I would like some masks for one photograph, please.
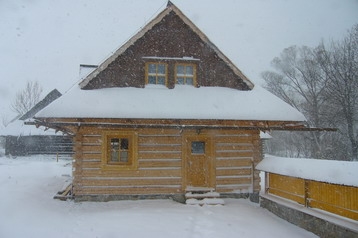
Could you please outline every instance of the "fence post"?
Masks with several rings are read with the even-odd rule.
[[[309,187],[308,189],[309,185],[309,181],[306,179],[304,179],[304,201],[305,207],[309,207]]]

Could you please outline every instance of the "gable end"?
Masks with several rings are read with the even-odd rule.
[[[193,23],[174,5],[168,1],[168,6],[156,17],[105,61],[95,70],[84,79],[79,84],[82,89],[90,89],[116,87],[145,87],[145,66],[148,61],[154,59],[158,62],[163,62],[169,66],[168,83],[168,88],[173,88],[175,84],[174,79],[175,66],[178,62],[189,61],[196,58],[197,76],[198,86],[220,86],[234,88],[241,90],[249,90],[253,88],[253,84]],[[169,36],[171,40],[167,40]]]

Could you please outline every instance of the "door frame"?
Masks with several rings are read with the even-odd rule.
[[[188,186],[190,186],[188,179],[189,167],[188,165],[189,161],[188,159],[190,155],[191,151],[191,144],[192,143],[188,144],[189,141],[205,141],[205,155],[208,165],[208,170],[206,174],[207,176],[207,188],[215,188],[216,183],[215,174],[215,157],[214,136],[210,134],[206,133],[201,133],[197,131],[192,131],[184,133],[183,132],[182,141],[182,187],[184,192]]]

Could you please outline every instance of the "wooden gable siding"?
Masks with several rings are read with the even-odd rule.
[[[164,17],[164,18],[130,46],[102,71],[86,85],[83,89],[93,89],[113,87],[145,87],[145,63],[154,61],[168,63],[168,87],[171,88],[175,87],[174,68],[175,63],[191,63],[197,65],[197,80],[198,86],[217,86],[228,87],[243,90],[250,90],[247,85],[217,54],[209,44],[205,42],[173,11]],[[177,58],[192,57],[198,60],[190,60],[184,61]],[[158,57],[155,59],[145,58],[152,56]]]
[[[186,183],[185,179],[184,142],[185,134],[196,134],[196,130],[141,128],[143,129],[132,129],[138,134],[137,156],[138,168],[133,170],[105,170],[101,168],[102,158],[102,136],[103,130],[96,128],[89,128],[83,127],[77,133],[75,139],[75,148],[73,180],[74,196],[89,195],[139,195],[162,194],[181,194],[185,192]],[[214,154],[212,163],[214,168],[213,172],[212,183],[218,192],[225,193],[246,193],[259,190],[259,181],[253,181],[260,178],[252,168],[260,161],[260,155],[256,153],[256,146],[259,146],[258,132],[254,131],[224,130],[203,130],[199,133],[204,133],[213,140],[214,148]],[[112,130],[121,130],[116,127]]]

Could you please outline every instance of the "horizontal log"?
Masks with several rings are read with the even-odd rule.
[[[251,183],[249,184],[239,184],[231,185],[233,184],[227,185],[217,185],[216,187],[216,191],[220,193],[247,193],[252,192],[252,185]]]
[[[140,136],[152,136],[154,135],[165,136],[180,135],[180,130],[178,129],[160,128],[140,128],[136,130]]]
[[[179,152],[164,151],[160,151],[160,152],[151,153],[145,152],[139,152],[138,157],[138,159],[181,159],[181,151]]]
[[[92,136],[84,136],[82,139],[82,143],[96,143],[101,144],[103,140],[102,139],[102,135],[94,135]]]
[[[87,168],[101,168],[102,162],[100,161],[82,161],[81,165],[83,169],[84,167],[84,169]]]
[[[150,136],[152,137],[139,137],[138,140],[138,144],[139,146],[146,145],[181,145],[182,143],[182,138],[179,136],[162,136],[154,137]]]
[[[181,178],[173,178],[167,177],[169,178],[131,178],[133,179],[125,178],[116,178],[112,179],[106,178],[100,178],[96,179],[84,178],[82,179],[81,184],[83,186],[128,186],[132,187],[139,186],[151,186],[172,185],[181,185]]]
[[[223,151],[253,151],[254,148],[253,145],[244,145],[235,143],[229,144],[217,143],[216,146],[216,151],[220,152]]]
[[[95,171],[91,170],[87,171],[82,171],[82,176],[85,177],[96,177],[96,176],[104,178],[105,177],[158,177],[180,177],[182,173],[180,169],[166,169],[164,170],[160,169],[154,170],[155,169],[151,170],[123,170],[119,171],[109,170],[104,171],[100,170]]]
[[[147,187],[143,186],[145,187],[134,187],[130,188],[126,187],[121,188],[115,187],[109,187],[105,188],[101,187],[80,187],[76,189],[76,193],[75,196],[78,195],[125,195],[156,194],[172,194],[179,193],[183,192],[181,186],[165,187]]]
[[[164,167],[181,167],[182,163],[180,160],[166,161],[151,161],[139,160],[139,167],[144,168],[148,167],[151,168],[159,168],[157,169]]]
[[[217,168],[222,167],[233,167],[248,166],[252,165],[252,163],[250,159],[217,159],[216,162],[216,166]]]
[[[253,179],[249,176],[247,177],[231,178],[217,178],[216,180],[216,184],[219,185],[226,185],[231,184],[235,185],[240,184],[250,184],[252,180]]]
[[[84,160],[89,159],[96,159],[100,160],[102,159],[102,155],[101,152],[94,152],[90,153],[86,152],[87,153],[82,153],[82,154],[80,159]]]
[[[251,175],[251,169],[217,169],[216,172],[216,176],[227,176],[244,175]]]
[[[250,136],[246,136],[248,137],[215,137],[215,142],[218,143],[247,143],[248,145],[252,143],[252,137]]]
[[[220,158],[231,157],[253,157],[253,152],[251,151],[231,151],[227,152],[216,152],[215,156]]]
[[[100,145],[84,145],[82,146],[82,150],[85,154],[85,152],[95,152],[100,153],[102,149],[102,146]]]
[[[141,152],[148,152],[155,151],[153,152],[168,151],[173,151],[181,152],[182,148],[182,146],[180,145],[163,145],[159,144],[155,145],[143,145],[143,144],[138,146],[138,151]]]

